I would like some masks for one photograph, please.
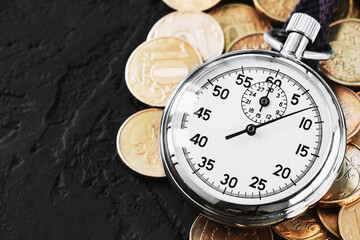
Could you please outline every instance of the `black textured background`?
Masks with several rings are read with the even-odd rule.
[[[125,64],[132,51],[145,40],[148,32],[157,20],[172,10],[159,0],[133,0],[101,1],[83,0],[79,1],[63,0],[9,0],[0,2],[0,204],[0,240],[47,239],[187,239],[190,227],[198,212],[188,205],[170,185],[166,179],[151,179],[137,175],[122,164],[116,152],[115,139],[119,127],[128,116],[146,107],[132,97],[125,84],[124,77]]]

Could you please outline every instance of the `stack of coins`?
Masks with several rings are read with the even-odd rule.
[[[136,99],[152,107],[141,111],[129,117],[120,128],[116,140],[119,156],[128,167],[137,173],[150,177],[164,177],[165,173],[161,161],[158,141],[160,124],[163,109],[175,88],[194,69],[202,63],[225,52],[247,49],[260,49],[269,50],[270,46],[263,40],[263,33],[273,27],[279,28],[289,16],[298,0],[254,0],[253,4],[237,3],[224,3],[219,0],[163,0],[163,2],[176,11],[160,18],[151,29],[145,42],[135,49],[129,58],[126,67],[125,79],[129,90]],[[340,4],[335,8],[330,29],[329,41],[335,53],[331,60],[320,62],[319,71],[328,82],[339,100],[346,119],[348,142],[346,154],[338,178],[330,189],[316,206],[297,217],[269,227],[255,229],[241,228],[220,223],[201,215],[194,222],[189,234],[190,240],[281,239],[316,239],[320,240],[331,239],[360,239],[360,177],[360,18],[359,0],[340,0]]]

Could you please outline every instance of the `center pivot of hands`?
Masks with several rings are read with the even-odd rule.
[[[246,130],[247,134],[251,136],[255,135],[256,131],[256,126],[252,124],[249,124],[246,128]]]
[[[270,101],[268,97],[266,96],[262,97],[261,97],[259,101],[261,106],[264,107],[268,106],[270,103]]]

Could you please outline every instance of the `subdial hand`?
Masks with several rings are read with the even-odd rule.
[[[261,112],[264,106],[268,106],[270,103],[270,99],[268,97],[274,83],[272,83],[268,90],[268,91],[265,97],[261,97],[260,99],[260,103],[261,107],[259,111],[260,112]]]
[[[256,129],[277,121],[285,118],[296,114],[313,108],[317,108],[317,106],[313,106],[291,113],[290,113],[279,118],[274,119],[270,121],[257,125],[249,124],[245,129],[235,133],[225,136],[225,139],[228,140],[232,138],[240,135],[244,133],[248,133],[249,135],[253,135],[256,133]]]

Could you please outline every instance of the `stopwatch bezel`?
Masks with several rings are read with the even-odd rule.
[[[327,192],[336,178],[342,162],[346,147],[346,132],[345,119],[340,104],[332,90],[319,74],[304,63],[283,57],[277,52],[262,50],[242,50],[225,54],[215,58],[201,65],[188,75],[185,80],[181,82],[170,98],[165,108],[161,122],[160,133],[160,152],[166,174],[170,180],[182,194],[204,213],[215,220],[240,226],[261,226],[273,224],[288,218],[293,217],[303,212],[320,200],[323,195]],[[184,180],[178,173],[172,163],[172,157],[168,150],[167,133],[167,128],[169,121],[170,113],[176,99],[182,89],[187,87],[193,78],[212,67],[216,66],[217,62],[236,55],[245,55],[247,54],[260,55],[263,57],[276,58],[277,62],[282,62],[306,74],[309,79],[312,80],[318,89],[322,87],[326,90],[329,102],[328,106],[331,113],[337,113],[332,115],[332,123],[333,135],[332,147],[327,156],[333,157],[327,159],[322,168],[314,178],[296,194],[272,203],[260,205],[245,205],[233,204],[219,200],[218,201],[204,191],[200,190],[201,194],[194,191],[185,184]]]

